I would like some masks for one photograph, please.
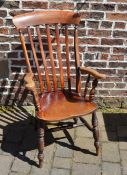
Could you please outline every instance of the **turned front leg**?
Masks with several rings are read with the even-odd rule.
[[[94,144],[94,145],[96,149],[96,155],[100,154],[99,153],[99,135],[98,122],[95,110],[92,114],[92,120],[93,130]]]
[[[41,169],[43,161],[44,157],[44,128],[45,124],[44,121],[40,120],[38,120],[38,149],[39,153],[38,151],[39,166]]]

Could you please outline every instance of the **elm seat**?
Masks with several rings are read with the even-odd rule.
[[[43,113],[39,112],[41,113],[38,112],[38,117],[46,121],[58,121],[68,119],[73,117],[86,115],[96,110],[97,109],[97,105],[95,103],[87,101],[85,102],[84,98],[79,96],[72,93],[70,96],[70,94],[65,92],[59,91],[57,92],[45,93],[41,95],[40,101],[41,111],[42,109]]]
[[[24,79],[26,88],[33,93],[36,104],[37,110],[36,114],[36,118],[38,126],[38,151],[39,167],[42,167],[44,156],[43,152],[44,148],[44,137],[47,130],[45,129],[46,121],[56,121],[65,120],[74,117],[79,117],[74,119],[75,124],[78,118],[83,124],[83,125],[87,126],[90,131],[93,132],[94,142],[95,147],[97,156],[99,153],[99,133],[96,112],[97,107],[95,103],[92,102],[94,98],[95,90],[97,86],[98,80],[106,78],[106,76],[88,67],[81,67],[80,62],[80,53],[78,41],[78,27],[80,23],[80,14],[79,14],[72,11],[56,10],[47,11],[31,12],[15,16],[13,19],[14,24],[19,32],[19,35],[27,67],[27,73]],[[81,74],[85,74],[84,79],[85,84],[83,97],[81,97],[77,94],[81,94],[81,85],[83,84],[81,81]],[[92,120],[91,125],[86,122],[82,116],[90,113],[92,114]],[[42,96],[40,97],[36,86],[38,83]],[[61,129],[67,129],[67,126],[62,126]],[[75,88],[77,95],[71,90]],[[70,57],[74,54],[73,61]],[[71,35],[71,38],[68,36]],[[32,56],[30,59],[30,55]],[[75,64],[71,63],[75,62]]]

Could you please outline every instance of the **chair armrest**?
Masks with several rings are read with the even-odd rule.
[[[40,106],[38,93],[36,89],[35,83],[33,79],[33,77],[34,77],[32,73],[27,73],[24,78],[25,84],[26,82],[25,86],[27,89],[32,91],[34,95],[35,100],[38,110],[40,110]]]
[[[81,72],[82,73],[86,73],[91,75],[98,79],[106,79],[106,75],[104,74],[102,74],[95,70],[91,68],[87,67],[81,67],[79,68]]]
[[[29,90],[33,91],[34,87],[35,89],[35,84],[33,80],[33,74],[29,73],[27,73],[24,78],[25,83],[25,87]]]

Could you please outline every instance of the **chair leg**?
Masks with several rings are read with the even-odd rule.
[[[38,154],[39,164],[39,168],[41,168],[43,163],[44,155],[43,150],[44,152],[44,128],[45,124],[44,121],[40,120],[38,120],[38,152],[39,150]]]
[[[96,115],[96,111],[95,110],[92,114],[92,120],[93,130],[94,144],[94,145],[96,149],[96,155],[100,154],[99,153],[99,133],[98,124],[98,120]]]

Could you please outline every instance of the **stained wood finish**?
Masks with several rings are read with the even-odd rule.
[[[64,88],[64,76],[63,69],[62,60],[61,51],[60,44],[59,31],[58,24],[55,25],[56,39],[57,45],[58,57],[59,65],[60,73],[61,87],[63,90]]]
[[[78,37],[78,33],[77,26],[75,27],[74,40],[75,54],[76,68],[76,90],[79,94],[80,92],[81,88],[81,84],[80,69],[80,61],[79,52]]]
[[[44,149],[44,128],[45,130],[44,126],[45,128],[45,124],[42,120],[38,120],[38,148],[39,152],[38,155],[39,163],[39,167],[42,168],[42,165],[44,157],[44,151],[43,153]]]
[[[29,26],[33,26],[43,24],[59,24],[57,23],[66,24],[74,24],[79,25],[80,21],[80,15],[75,13],[71,11],[67,11],[60,10],[56,11],[48,11],[36,12],[32,12],[19,15],[18,15],[13,18],[13,22],[16,27],[19,28],[25,28]]]
[[[66,58],[67,70],[67,74],[68,84],[68,88],[70,92],[71,90],[71,82],[70,69],[69,56],[69,45],[68,32],[68,25],[65,25],[65,37],[66,51]]]
[[[84,94],[84,98],[86,98],[87,93],[89,85],[90,77],[90,73],[87,78],[87,80],[85,86]]]
[[[79,116],[81,121],[89,130],[93,132],[93,136],[95,140],[94,144],[96,148],[96,153],[98,156],[99,150],[99,135],[97,118],[95,112],[97,108],[96,104],[92,102],[94,97],[95,89],[97,85],[99,79],[105,79],[106,77],[105,75],[98,72],[90,68],[80,67],[80,62],[78,40],[78,30],[77,26],[80,21],[80,15],[71,11],[62,11],[57,11],[30,12],[30,13],[19,15],[13,18],[13,22],[19,31],[21,43],[22,45],[25,58],[28,70],[28,74],[24,78],[26,84],[25,87],[33,92],[38,109],[36,114],[38,118],[38,146],[39,152],[38,156],[39,162],[39,167],[42,167],[43,158],[44,158],[43,152],[44,148],[44,126],[46,121],[50,122],[59,121],[71,118],[74,118],[74,125],[77,126],[77,119],[73,117]],[[71,89],[71,76],[70,72],[69,49],[68,24],[75,24],[74,33],[74,43],[75,55],[76,77],[76,94]],[[42,96],[39,96],[35,86],[34,77],[30,63],[25,42],[24,36],[21,30],[23,28],[28,28],[28,34],[31,46],[31,50],[32,50],[38,74],[40,86],[42,92]],[[59,24],[65,24],[65,34],[66,56],[67,73],[68,85],[68,89],[65,90],[64,75],[62,62],[62,58],[60,46]],[[50,24],[55,24],[55,36],[57,47],[57,52],[61,84],[61,90],[58,92],[56,72],[54,60],[52,42],[50,34]],[[34,40],[29,26],[34,26],[36,29],[39,46],[40,52],[42,59],[44,67],[46,79],[47,86],[47,90],[45,90],[39,65],[36,50],[34,44]],[[49,50],[50,62],[52,70],[53,84],[53,90],[50,82],[49,72],[43,44],[42,39],[41,33],[39,28],[41,24],[45,24],[46,29],[47,41]],[[79,96],[81,87],[81,79],[80,74],[82,73],[89,74],[87,79],[83,97]],[[94,79],[93,81],[92,86],[89,95],[89,99],[86,100],[84,97],[86,97],[89,83],[91,75]],[[84,120],[81,116],[88,115],[86,114],[92,113],[92,126]],[[70,126],[67,127],[70,128]]]
[[[27,66],[28,72],[32,74],[32,71],[29,59],[26,47],[25,42],[25,40],[23,34],[21,30],[19,30],[19,35],[22,46],[25,57],[26,62]]]
[[[92,90],[91,88],[89,96],[89,101],[93,101],[94,100],[95,92],[95,88],[97,87],[98,81],[96,78],[93,80],[92,86]]]
[[[46,76],[47,88],[49,93],[51,90],[51,86],[49,77],[49,73],[48,70],[45,56],[44,52],[43,45],[41,38],[41,35],[40,30],[38,25],[36,28],[39,44],[40,50],[40,51],[42,58],[44,66]]]
[[[58,90],[57,89],[57,84],[56,73],[54,61],[53,51],[51,41],[50,30],[49,25],[46,25],[46,31],[48,43],[50,58],[50,60],[52,68],[53,80],[54,87],[54,91]]]
[[[81,74],[82,73],[84,73],[89,74],[93,76],[98,79],[106,79],[106,75],[104,74],[102,74],[95,70],[91,68],[87,67],[80,67]]]
[[[44,114],[44,115],[39,112],[37,114],[39,118],[48,121],[58,121],[70,118],[75,117],[78,115],[86,115],[97,109],[97,108],[96,104],[87,102],[84,101],[84,98],[79,96],[72,93],[57,91],[59,92],[53,93],[55,92],[49,93],[43,93],[41,99],[40,97],[40,102],[41,108]]]
[[[40,110],[40,102],[37,90],[36,89],[35,83],[33,79],[34,75],[31,73],[27,73],[24,78],[25,86],[27,89],[33,92],[35,100],[38,110]]]
[[[39,65],[37,56],[36,51],[34,45],[34,44],[31,33],[29,26],[28,28],[28,34],[31,46],[34,58],[36,65],[38,73],[38,77],[39,79],[41,92],[44,92],[44,85],[43,85],[41,73]]]
[[[94,143],[94,145],[96,149],[96,155],[100,154],[99,153],[99,135],[98,122],[96,114],[96,112],[95,110],[92,114],[92,118],[93,132],[93,136],[95,140]]]

